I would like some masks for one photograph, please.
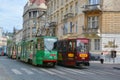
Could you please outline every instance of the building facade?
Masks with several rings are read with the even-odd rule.
[[[7,37],[5,36],[3,36],[3,29],[4,28],[0,27],[0,47],[8,45],[7,44]]]
[[[3,30],[1,26],[0,29],[0,39],[2,36]]]
[[[111,50],[116,50],[119,56],[120,50],[120,41],[119,43],[120,37],[120,7],[119,9],[120,0],[82,0],[48,0],[48,5],[47,3],[48,9],[47,8],[48,16],[48,21],[51,22],[56,22],[57,24],[55,30],[55,35],[60,39],[66,38],[69,37],[84,37],[89,39],[90,41],[90,53],[95,54],[93,55],[98,55],[102,52],[106,53],[104,54],[109,54]]]
[[[22,41],[23,37],[22,39],[23,35],[23,29],[19,30],[18,30],[14,32],[13,40],[11,40],[17,44]]]
[[[41,26],[39,19],[40,21],[39,17],[43,14],[43,11],[45,11],[47,7],[45,4],[45,0],[29,0],[25,6],[24,6],[23,21],[23,37],[24,41],[26,39],[32,39],[30,38],[35,37],[38,32],[37,33],[38,29],[40,29],[40,24]]]

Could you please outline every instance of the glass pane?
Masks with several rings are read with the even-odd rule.
[[[96,4],[100,4],[100,0],[89,0],[89,4],[92,5]]]
[[[76,47],[75,42],[76,41],[69,41],[68,44],[68,51],[75,51],[75,45]]]
[[[45,50],[50,51],[48,50],[53,50],[54,48],[54,44],[57,40],[58,39],[46,38],[44,40],[45,48],[44,46]]]
[[[79,40],[77,40],[77,51],[80,52],[88,52],[88,44],[83,42]]]

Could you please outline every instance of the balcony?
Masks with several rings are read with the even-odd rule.
[[[57,22],[51,22],[49,25],[49,27],[56,27],[57,26]]]
[[[99,28],[87,28],[83,27],[82,29],[84,34],[95,34],[99,33]]]
[[[64,15],[64,20],[66,20],[73,17],[75,15],[72,13],[66,13],[68,14]]]
[[[101,10],[101,5],[99,4],[94,4],[92,5],[84,5],[83,8],[83,12],[87,12],[94,11],[101,11],[102,9]]]

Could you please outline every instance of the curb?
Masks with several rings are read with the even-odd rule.
[[[116,63],[110,62],[104,62],[104,64],[120,64],[120,63]],[[100,63],[100,61],[90,61],[90,63]]]

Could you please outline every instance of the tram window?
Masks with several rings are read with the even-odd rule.
[[[72,51],[72,42],[69,42],[68,45],[68,50],[71,51]]]
[[[58,42],[58,51],[62,51],[62,47],[60,46],[62,46],[62,42],[60,42],[62,41]]]
[[[76,49],[76,45],[74,40],[73,45],[73,51],[77,50]]]
[[[53,49],[51,50],[57,50],[57,42],[55,42],[53,46]]]
[[[62,49],[64,51],[68,50],[67,49],[66,41],[64,41],[62,45],[63,46]]]
[[[79,41],[77,43],[77,51],[82,52],[88,52],[88,45]]]
[[[43,50],[44,50],[44,43],[42,41],[40,44],[40,49]]]
[[[30,44],[28,44],[27,47],[28,50],[30,50]]]
[[[54,44],[57,40],[58,39],[49,38],[45,38],[44,41],[45,50],[49,51],[53,50]]]
[[[76,46],[75,41],[71,41],[69,42],[68,43],[68,50],[71,51],[75,51],[76,49],[75,48]]]
[[[37,49],[40,50],[40,43],[39,43],[37,44],[36,45]]]
[[[40,39],[37,40],[36,48],[39,50],[40,50]]]

